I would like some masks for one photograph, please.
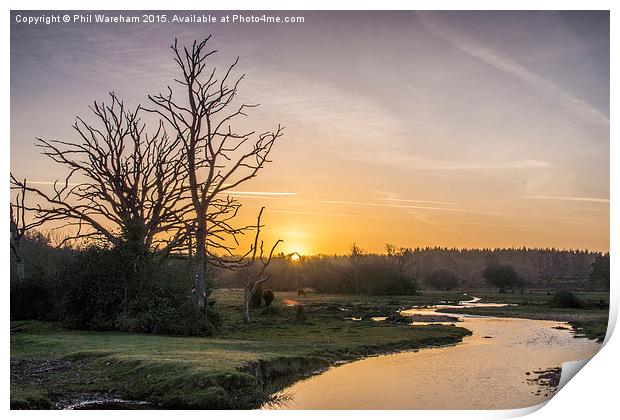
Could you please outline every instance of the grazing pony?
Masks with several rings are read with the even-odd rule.
[[[298,292],[298,297],[307,297],[307,294],[305,290],[303,289],[299,289]]]
[[[275,295],[273,291],[269,289],[268,289],[263,292],[262,297],[265,303],[265,307],[269,307],[275,298]]]

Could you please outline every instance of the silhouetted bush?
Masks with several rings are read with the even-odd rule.
[[[77,253],[75,257],[68,266],[65,275],[66,292],[61,307],[61,320],[64,325],[70,328],[104,330],[115,330],[116,318],[122,311],[122,305],[127,304],[132,300],[138,281],[138,277],[132,268],[128,268],[121,251],[92,247]]]
[[[595,261],[591,265],[592,270],[589,276],[590,280],[595,283],[609,290],[610,284],[610,258],[609,253],[605,255],[601,255],[596,257]]]
[[[555,308],[570,308],[579,309],[583,308],[583,304],[581,300],[569,291],[563,290],[555,293],[554,294],[550,302],[550,305]]]
[[[456,275],[453,271],[446,269],[436,269],[428,276],[426,280],[426,284],[433,289],[438,290],[446,291],[451,290],[457,287],[460,282],[459,278]]]
[[[62,322],[66,327],[101,330],[112,330],[179,335],[211,335],[219,325],[219,316],[208,306],[200,310],[195,304],[191,290],[190,275],[185,271],[179,269],[184,266],[168,260],[158,261],[138,250],[123,248],[111,249],[91,248],[81,252],[76,256],[68,276],[67,292],[62,307]]]
[[[74,252],[68,249],[57,249],[50,246],[48,237],[35,231],[27,233],[21,242],[20,249],[24,264],[25,278],[21,282],[17,277],[14,254],[11,254],[10,297],[10,309],[11,319],[19,320],[26,319],[36,319],[46,321],[53,321],[58,320],[60,307],[59,302],[66,291],[62,280],[67,264],[73,257]]]
[[[38,282],[31,279],[26,279],[21,285],[17,283],[11,284],[10,292],[11,320],[21,320],[34,319],[47,321],[54,320],[55,316],[55,305],[53,295],[44,283]]]
[[[500,293],[504,293],[509,290],[523,290],[526,284],[518,275],[512,266],[508,265],[492,265],[486,268],[482,274],[482,277],[490,284],[498,288]]]

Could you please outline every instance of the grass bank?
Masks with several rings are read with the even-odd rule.
[[[51,408],[60,400],[89,393],[104,393],[132,400],[144,400],[166,408],[249,408],[257,406],[271,393],[300,375],[307,374],[335,363],[393,351],[459,343],[470,331],[454,326],[431,325],[414,327],[404,324],[351,320],[357,312],[385,315],[407,306],[436,303],[445,298],[440,294],[400,297],[372,297],[325,295],[311,295],[306,299],[298,299],[293,293],[279,293],[274,307],[267,311],[256,311],[251,323],[241,322],[241,291],[220,290],[215,293],[216,305],[223,318],[221,334],[210,338],[159,336],[155,335],[65,330],[54,324],[34,322],[13,322],[11,326],[11,404],[13,408]],[[302,311],[291,305],[299,300],[303,305]]]

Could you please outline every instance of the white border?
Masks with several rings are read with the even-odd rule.
[[[2,98],[2,114],[4,138],[1,142],[0,161],[8,183],[8,174],[10,166],[9,139],[10,78],[8,64],[10,37],[10,10],[44,9],[77,10],[86,8],[96,10],[325,10],[346,10],[352,8],[366,10],[423,10],[427,9],[442,10],[611,10],[612,40],[618,35],[615,12],[620,8],[617,1],[605,0],[523,0],[519,1],[507,0],[500,1],[482,0],[409,0],[360,0],[353,2],[334,0],[297,1],[265,0],[260,2],[248,0],[236,0],[211,2],[183,0],[167,1],[156,0],[148,1],[144,0],[128,2],[117,0],[83,2],[75,0],[67,0],[51,2],[41,0],[3,1],[5,10],[2,23],[2,54],[3,58],[2,76],[5,93]],[[473,419],[514,417],[536,411],[528,418],[609,418],[618,408],[616,381],[620,372],[616,355],[620,347],[618,338],[608,335],[608,341],[602,350],[575,379],[570,381],[542,410],[531,409],[498,411],[336,411],[317,412],[307,411],[257,411],[249,412],[221,411],[216,413],[155,411],[143,412],[116,412],[114,416],[123,417],[131,416],[161,418],[178,415],[200,418],[213,415],[222,419],[232,419],[241,416],[260,418],[287,418],[314,419],[316,415],[360,420],[380,416],[400,420],[404,417]],[[611,201],[610,222],[611,232],[618,232],[618,178],[618,148],[612,141],[611,148]],[[618,237],[613,235],[610,242],[610,252],[612,256],[612,292],[610,315],[610,333],[615,324],[618,311],[618,290],[617,279],[620,271],[614,257],[618,251]],[[0,263],[4,274],[3,312],[6,328],[9,318],[8,270],[9,252],[8,241],[1,241]],[[11,412],[10,416],[30,418],[42,415],[46,417],[86,416],[94,418],[107,418],[111,414],[106,412]],[[611,52],[611,107],[612,121],[616,121],[618,84],[613,76],[617,71],[618,43],[612,41]],[[9,409],[9,333],[7,327],[2,349],[4,363],[3,367],[4,391],[2,401],[4,410]],[[8,187],[1,190],[5,204],[9,199]],[[612,123],[610,138],[615,138],[616,130]],[[8,211],[4,217],[8,221]]]

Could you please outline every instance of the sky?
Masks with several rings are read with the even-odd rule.
[[[549,247],[609,250],[609,13],[605,12],[474,12],[301,12],[267,12],[268,16],[304,16],[304,23],[288,24],[94,24],[28,25],[16,22],[16,16],[39,16],[42,12],[12,12],[11,39],[11,172],[41,185],[63,177],[64,170],[40,155],[34,144],[35,137],[76,140],[71,128],[76,115],[88,117],[92,100],[105,100],[108,91],[114,91],[130,105],[147,104],[147,95],[161,92],[179,75],[168,47],[176,36],[182,46],[212,34],[211,44],[218,52],[211,64],[221,69],[239,57],[238,74],[246,73],[240,88],[240,98],[259,105],[241,125],[261,132],[285,125],[286,133],[272,151],[272,162],[253,180],[236,189],[243,204],[239,223],[253,222],[261,206],[266,206],[264,241],[285,240],[281,250],[303,254],[345,254],[354,242],[365,251],[380,252],[386,243],[407,247]],[[233,12],[209,12],[219,17]],[[140,16],[140,12],[121,13]]]

